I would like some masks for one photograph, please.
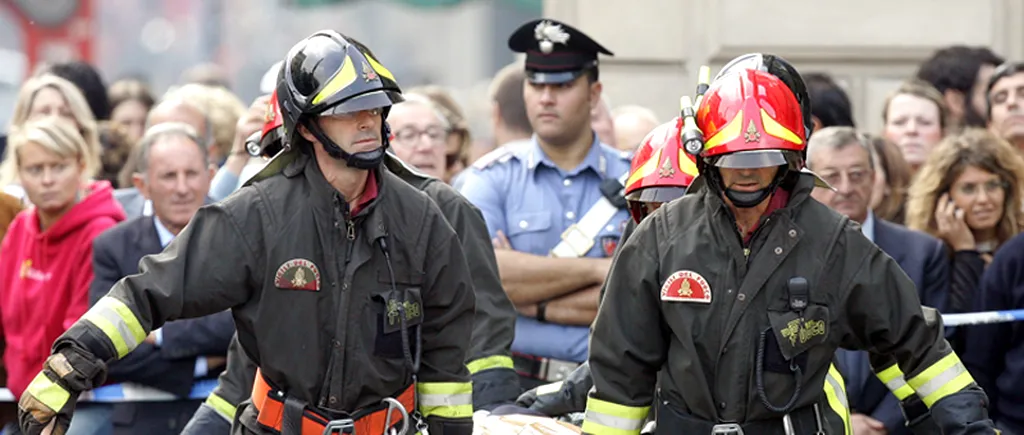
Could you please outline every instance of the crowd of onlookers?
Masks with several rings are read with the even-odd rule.
[[[184,227],[200,206],[227,197],[266,162],[246,153],[246,138],[262,129],[268,96],[246,105],[220,79],[182,83],[158,96],[142,80],[125,78],[106,85],[94,67],[79,61],[45,66],[22,85],[2,146],[0,210],[0,321],[2,325],[4,385],[18,397],[50,353],[50,344],[119,278],[135,272],[140,256],[160,251]],[[884,129],[866,134],[856,129],[848,96],[828,75],[806,72],[816,130],[809,143],[807,165],[835,188],[816,192],[814,197],[860,223],[866,235],[897,261],[918,286],[923,303],[946,313],[1022,308],[1024,242],[1017,236],[1024,222],[1024,63],[1008,63],[986,48],[952,47],[938,51],[921,65],[918,73],[889,96],[880,112]],[[490,113],[469,115],[443,87],[427,86],[404,89],[407,100],[389,113],[394,153],[421,171],[458,186],[458,174],[491,148],[530,139],[532,130],[523,99],[523,67],[513,64],[496,73],[489,91]],[[171,323],[151,335],[132,357],[111,369],[112,402],[131,404],[130,387],[169,393],[175,400],[117,407],[98,399],[106,393],[97,389],[94,401],[81,403],[76,426],[106,427],[144,418],[157,406],[183,423],[201,401],[203,385],[221,371],[233,327],[228,315]],[[1024,424],[1023,344],[1019,323],[950,329],[949,340],[992,399],[994,412]],[[898,432],[887,420],[896,403],[868,397],[873,381],[866,358],[854,352],[839,354],[858,434]],[[591,114],[593,129],[602,142],[630,151],[661,121],[650,109],[635,106],[611,107],[604,99]],[[470,116],[489,116],[490,131],[470,131]]]

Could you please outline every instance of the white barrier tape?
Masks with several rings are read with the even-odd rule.
[[[993,311],[951,314],[943,314],[942,317],[944,326],[951,326],[972,325],[1013,322],[1024,320],[1024,309],[1019,309],[1015,310]]]

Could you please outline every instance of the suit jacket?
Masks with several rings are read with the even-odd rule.
[[[941,240],[928,235],[875,217],[873,239],[877,246],[895,260],[916,285],[923,305],[945,311],[949,291],[950,263]],[[847,380],[847,389],[851,409],[855,412],[868,415],[884,423],[890,435],[909,434],[898,400],[873,373],[866,352],[853,352],[840,349],[839,354],[840,368]]]
[[[151,386],[181,396],[187,396],[191,390],[197,357],[208,355],[225,355],[234,331],[234,325],[230,312],[226,311],[211,316],[168,322],[162,328],[163,339],[160,348],[145,342],[128,355],[110,366],[108,377],[119,382],[131,382]],[[147,255],[163,251],[152,216],[142,216],[122,222],[94,239],[94,278],[90,290],[90,299],[93,304],[108,292],[115,282],[126,276],[138,273],[139,260]]]

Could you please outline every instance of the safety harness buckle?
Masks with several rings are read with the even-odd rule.
[[[349,418],[334,420],[327,423],[323,432],[323,435],[333,435],[346,434],[355,435],[355,423],[353,419]]]
[[[713,426],[711,433],[713,435],[744,435],[744,431],[740,425],[736,423],[721,423]]]

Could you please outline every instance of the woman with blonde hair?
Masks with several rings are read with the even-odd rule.
[[[885,100],[882,116],[884,122],[883,135],[886,139],[898,146],[911,169],[912,174],[916,172],[925,161],[936,145],[944,136],[949,125],[949,111],[941,94],[928,83],[914,79],[903,84]]]
[[[911,185],[907,211],[906,224],[909,228],[926,232],[943,240],[951,252],[952,270],[949,306],[949,312],[967,311],[984,269],[991,260],[992,254],[1006,241],[1021,231],[1024,220],[1021,197],[1024,180],[1024,160],[1010,144],[984,129],[972,129],[947,137],[936,146]]]
[[[97,124],[89,106],[81,92],[73,83],[56,76],[48,74],[28,79],[20,88],[8,131],[13,135],[27,122],[46,117],[58,117],[73,122],[75,129],[82,137],[90,155],[99,155],[101,148],[99,141]],[[0,163],[0,185],[6,193],[24,200],[25,195],[18,178],[18,171],[13,158],[12,146],[8,144],[3,159]]]
[[[87,143],[72,122],[58,117],[47,116],[22,125],[9,136],[8,155],[33,206],[19,213],[10,226],[0,248],[0,319],[6,349],[2,358],[7,372],[7,386],[16,398],[20,397],[49,354],[52,343],[89,308],[89,286],[93,278],[92,257],[92,239],[126,218],[108,181],[91,181],[100,164],[96,148]]]

